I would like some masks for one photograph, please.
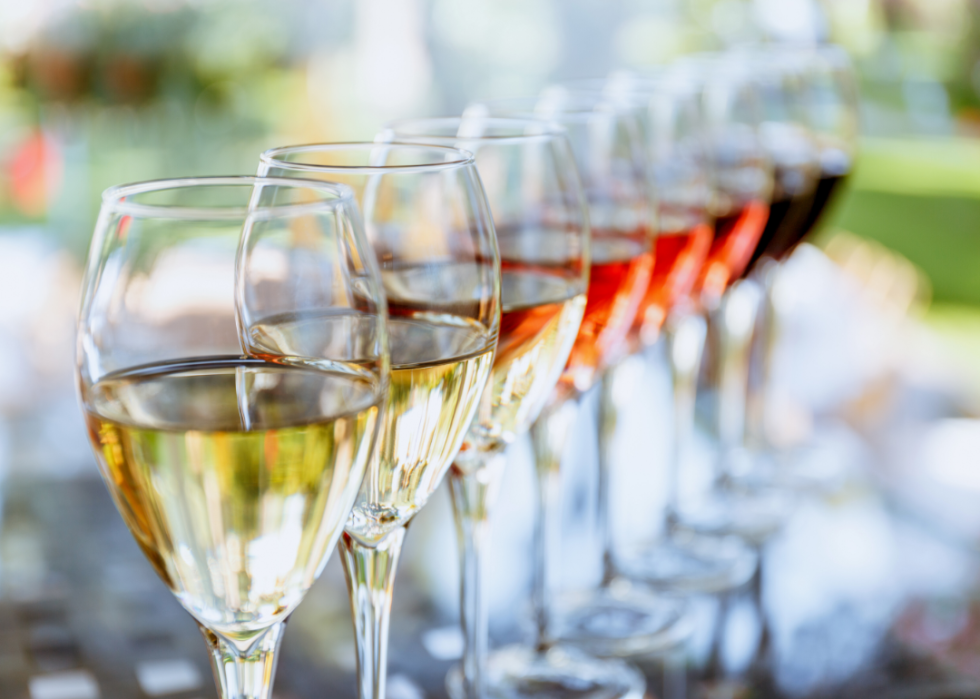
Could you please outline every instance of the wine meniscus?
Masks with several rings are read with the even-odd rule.
[[[107,486],[126,522],[150,562],[184,607],[204,625],[231,638],[245,637],[287,617],[316,578],[339,537],[360,484],[374,444],[382,391],[377,381],[355,367],[349,372],[325,371],[233,356],[159,363],[108,375],[84,390],[83,401],[89,433]]]

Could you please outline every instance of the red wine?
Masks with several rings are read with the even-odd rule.
[[[599,368],[611,360],[624,348],[629,331],[633,324],[653,272],[654,254],[647,232],[642,229],[627,235],[593,230],[590,279],[584,316],[561,382],[582,391],[590,387]]]
[[[800,232],[808,214],[812,208],[816,188],[814,183],[807,183],[809,177],[803,172],[789,168],[784,168],[777,165],[775,173],[775,186],[768,219],[747,266],[743,271],[743,277],[751,272],[763,256],[778,257],[778,252],[794,246],[800,239]]]
[[[769,206],[761,200],[752,200],[717,218],[715,224],[715,237],[697,285],[703,295],[719,298],[728,286],[740,277],[745,270],[769,217]]]
[[[632,332],[637,338],[641,334],[656,334],[672,307],[690,294],[694,287],[712,243],[713,233],[711,226],[703,223],[685,230],[672,232],[662,232],[656,237],[653,274],[633,326]]]
[[[786,188],[779,185],[781,174],[777,168],[777,195],[771,205],[770,218],[757,246],[746,272],[750,271],[763,255],[779,260],[784,259],[811,233],[841,181],[845,178],[850,164],[835,162],[830,167],[825,167],[815,186],[804,193],[790,197],[785,195]]]
[[[813,199],[812,206],[801,229],[800,241],[814,231],[822,216],[835,194],[840,189],[840,185],[846,180],[848,173],[834,174],[824,172],[820,178]],[[796,244],[777,254],[779,258],[786,257]]]

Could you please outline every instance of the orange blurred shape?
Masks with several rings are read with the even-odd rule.
[[[38,216],[45,212],[48,201],[52,198],[60,185],[63,165],[60,153],[53,140],[45,136],[42,131],[37,130],[16,147],[8,163],[8,177],[10,184],[11,200],[18,211],[29,216]]]

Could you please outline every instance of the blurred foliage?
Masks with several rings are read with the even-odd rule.
[[[97,212],[99,191],[115,183],[168,176],[253,172],[257,153],[267,146],[311,140],[369,138],[387,118],[459,110],[468,98],[529,92],[551,79],[600,75],[619,65],[663,63],[682,53],[766,38],[826,38],[847,47],[859,68],[864,98],[864,131],[870,134],[848,196],[837,209],[841,226],[894,247],[929,272],[939,299],[980,303],[980,253],[974,240],[980,217],[980,77],[980,0],[619,0],[613,3],[554,0],[343,0],[327,3],[310,0],[57,0],[41,3],[0,2],[0,231],[32,226],[82,256]]]
[[[924,196],[850,189],[837,208],[836,224],[850,231],[857,231],[862,237],[878,241],[913,261],[930,278],[934,299],[941,302],[980,304],[980,198],[948,196]]]

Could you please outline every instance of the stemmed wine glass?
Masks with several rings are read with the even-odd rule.
[[[548,515],[553,507],[562,447],[573,421],[579,396],[596,382],[602,370],[624,351],[628,335],[647,289],[653,269],[654,217],[639,118],[635,109],[600,95],[581,95],[557,87],[536,98],[495,101],[470,106],[466,113],[540,117],[559,123],[566,129],[585,189],[592,234],[591,273],[584,318],[569,359],[552,400],[531,429],[539,482],[533,602],[537,635],[534,646],[513,645],[490,654],[486,687],[489,695],[514,697],[539,695],[544,692],[582,692],[586,688],[613,696],[635,696],[643,691],[643,678],[621,661],[596,659],[554,643],[577,635],[577,622],[589,617],[597,622],[590,626],[614,642],[623,638],[621,622],[628,616],[632,625],[627,643],[655,643],[671,632],[681,615],[682,606],[644,594],[623,581],[581,594],[568,594],[553,605],[547,591],[545,546]]]
[[[507,446],[536,420],[562,372],[579,329],[585,307],[589,267],[589,229],[584,196],[568,141],[561,126],[539,120],[472,117],[403,120],[389,125],[386,134],[394,140],[453,145],[474,153],[494,218],[501,259],[502,319],[492,377],[450,475],[461,558],[461,618],[465,642],[461,674],[451,676],[463,684],[452,688],[452,694],[470,699],[483,699],[488,637],[486,600],[483,589],[483,557],[488,538],[488,517],[498,489]]]
[[[665,517],[658,528],[660,537],[630,551],[614,551],[610,522],[606,524],[606,576],[620,574],[668,592],[715,592],[745,583],[754,569],[756,558],[753,550],[735,537],[704,539],[673,527],[670,515],[677,503],[678,480],[687,451],[693,416],[693,392],[705,329],[698,302],[692,295],[714,239],[711,210],[713,187],[703,103],[704,88],[673,67],[648,74],[621,71],[604,80],[603,92],[641,105],[652,182],[656,190],[660,231],[656,241],[654,274],[631,333],[631,349],[636,353],[663,340],[673,385],[674,413],[673,451],[668,466]],[[611,446],[617,420],[616,396],[622,389],[611,390],[617,377],[610,374],[604,379],[600,405],[600,470],[609,481]],[[608,494],[600,492],[600,513],[608,513]]]
[[[259,173],[334,180],[350,185],[362,207],[368,240],[379,262],[390,317],[391,385],[383,416],[380,443],[343,534],[341,552],[349,588],[357,645],[360,698],[384,699],[389,616],[394,578],[407,523],[429,499],[455,458],[479,405],[491,372],[500,324],[500,260],[490,211],[472,154],[448,146],[389,143],[314,144],[274,149],[262,153]],[[251,320],[251,343],[279,354],[290,355],[295,341],[304,354],[314,354],[324,325],[320,315],[274,316]]]
[[[822,46],[816,48],[776,49],[761,54],[765,56],[778,52],[782,63],[792,66],[796,89],[789,96],[794,102],[794,116],[801,129],[806,130],[811,143],[815,183],[808,195],[799,202],[797,216],[785,224],[758,260],[756,273],[766,293],[757,331],[757,348],[752,355],[747,410],[747,439],[757,456],[774,450],[766,429],[766,398],[772,351],[778,334],[777,320],[773,300],[774,287],[779,275],[780,263],[790,255],[797,245],[811,234],[851,170],[855,159],[858,125],[858,94],[852,66],[846,53],[837,46]],[[777,471],[767,475],[776,480],[799,484],[812,480],[782,462]]]
[[[852,170],[857,153],[859,129],[859,98],[858,83],[854,68],[847,53],[840,46],[824,45],[811,50],[805,74],[807,122],[816,141],[819,154],[820,172],[813,205],[803,225],[802,239],[812,233]]]
[[[364,235],[351,191],[343,186],[278,178],[227,177],[156,181],[107,189],[89,256],[78,329],[77,374],[81,403],[100,470],[120,513],[155,570],[199,625],[209,649],[217,685],[223,699],[269,699],[285,621],[322,570],[350,512],[375,444],[388,378],[387,321],[379,274]],[[251,354],[242,346],[236,300],[278,309],[304,308],[311,302],[330,315],[329,342],[318,357]],[[241,243],[257,237],[275,244],[242,244],[245,268],[235,266]]]
[[[683,73],[701,85],[712,167],[715,174],[715,239],[699,280],[699,300],[706,309],[708,362],[703,400],[713,409],[711,417],[719,449],[714,486],[706,491],[680,496],[670,515],[672,525],[703,543],[715,542],[734,533],[757,545],[780,527],[788,511],[788,501],[782,493],[737,487],[737,477],[751,461],[745,451],[745,398],[747,389],[749,352],[762,291],[754,281],[744,279],[755,251],[764,239],[766,227],[772,219],[768,206],[773,190],[773,163],[763,123],[764,105],[757,64],[743,56],[732,53],[692,58],[680,65]],[[689,357],[693,378],[701,357]],[[689,381],[680,390],[694,392],[695,386]],[[685,405],[694,405],[693,393],[682,400]]]

